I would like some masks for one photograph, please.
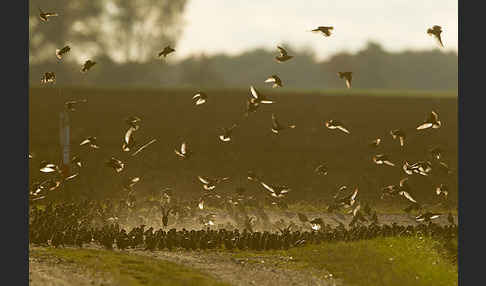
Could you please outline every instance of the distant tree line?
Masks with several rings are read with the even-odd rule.
[[[158,59],[157,54],[166,44],[175,47],[177,54],[177,41],[183,30],[182,15],[188,0],[142,0],[138,1],[120,0],[81,1],[47,0],[41,3],[30,1],[29,36],[29,81],[31,85],[39,86],[41,77],[46,71],[55,72],[57,79],[56,85],[125,86],[212,88],[247,88],[250,84],[259,85],[270,75],[277,74],[282,80],[285,89],[315,89],[344,88],[344,81],[338,78],[337,71],[353,71],[353,88],[378,89],[455,90],[458,86],[458,58],[456,52],[443,52],[438,49],[426,51],[408,51],[393,53],[384,50],[378,43],[370,42],[360,51],[353,54],[344,52],[336,54],[323,61],[317,60],[312,49],[295,49],[289,44],[283,44],[295,58],[285,63],[278,63],[273,59],[278,50],[254,49],[235,56],[221,54],[209,56],[203,54],[195,55],[180,61],[175,61],[172,54],[165,59]],[[73,50],[60,63],[55,57],[55,49],[69,44]],[[59,16],[47,22],[41,22],[38,17],[39,9],[58,12]],[[80,73],[81,63],[88,59],[95,60],[98,64],[86,74]]]
[[[57,84],[61,85],[132,86],[162,87],[225,88],[246,88],[251,84],[262,84],[265,79],[275,73],[282,79],[284,87],[295,89],[312,89],[345,88],[345,82],[337,77],[337,71],[353,71],[353,87],[371,89],[456,90],[458,86],[458,58],[456,53],[452,52],[445,53],[438,50],[422,51],[408,51],[393,53],[383,50],[379,44],[369,43],[365,48],[355,54],[339,53],[324,61],[317,61],[312,51],[292,51],[296,58],[284,63],[276,63],[273,58],[277,52],[263,49],[252,50],[236,56],[221,55],[207,56],[203,54],[190,57],[178,62],[171,60],[169,55],[166,60],[152,60],[142,63],[137,62],[117,63],[107,56],[102,54],[94,59],[99,63],[87,74],[80,74],[80,64],[73,61],[67,61],[61,64],[53,60],[30,65],[30,84],[39,86],[41,75],[47,71],[54,71],[57,75]]]

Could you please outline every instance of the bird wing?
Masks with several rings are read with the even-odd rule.
[[[156,139],[153,139],[147,143],[139,148],[138,150],[131,154],[133,155],[130,156],[134,156],[150,145],[156,142]]]
[[[401,191],[400,194],[401,195],[408,199],[408,200],[412,202],[417,203],[415,199],[407,192],[405,191]]]
[[[358,189],[357,187],[351,197],[351,200],[355,200],[358,193]]]
[[[276,101],[268,100],[261,100],[260,102],[264,104],[271,104],[275,102]]]
[[[80,146],[90,143],[92,141],[90,139],[87,139],[83,140],[80,144]]]
[[[263,182],[260,182],[263,187],[265,188],[273,194],[275,193],[274,189]]]
[[[201,98],[201,93],[199,93],[195,94],[192,98],[194,99],[199,98]]]
[[[337,128],[344,132],[348,134],[350,134],[350,133],[347,129],[342,126],[337,126]]]
[[[198,176],[198,178],[202,183],[208,185],[206,184],[210,184],[210,183],[209,179],[201,176]]]
[[[427,123],[424,123],[420,125],[415,129],[419,130],[426,129],[432,127],[433,124],[429,122],[425,122]]]
[[[134,135],[132,135],[135,130],[135,128],[131,127],[126,131],[125,136],[125,138],[124,139],[126,144],[129,144],[132,140],[132,136]]]
[[[265,80],[265,83],[276,82],[276,79],[272,76],[268,78]]]
[[[260,98],[259,97],[259,94],[258,93],[252,85],[250,88],[250,89],[252,96],[256,99]]]
[[[351,88],[351,80],[350,79],[346,79],[346,84],[347,88]]]
[[[181,153],[185,155],[187,151],[187,147],[185,142],[184,141],[181,145]]]

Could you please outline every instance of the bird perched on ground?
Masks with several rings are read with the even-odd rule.
[[[436,129],[441,127],[441,122],[439,119],[438,115],[435,111],[431,111],[431,113],[426,120],[426,121],[417,127],[417,130],[421,130],[425,129],[432,128]]]
[[[406,135],[404,131],[400,129],[397,129],[390,131],[390,133],[393,139],[397,139],[397,137],[400,141],[400,146],[404,147],[404,141],[406,137]]]
[[[39,9],[39,16],[41,20],[45,22],[49,21],[49,17],[59,16],[58,15],[58,13],[54,12],[44,12],[40,7]]]
[[[96,63],[95,61],[87,60],[83,65],[81,69],[81,72],[85,73],[91,69]]]
[[[272,115],[272,127],[271,129],[273,133],[278,134],[279,134],[279,132],[285,129],[293,129],[297,126],[295,125],[281,125],[278,121],[276,116],[273,112]]]
[[[55,83],[56,79],[55,73],[53,72],[45,72],[42,78],[41,79],[41,83]]]
[[[338,72],[337,75],[338,73],[339,78],[344,79],[345,79],[347,88],[351,88],[352,76],[352,72]]]
[[[273,83],[272,88],[282,87],[282,82],[280,78],[276,75],[273,75],[271,76],[265,80],[265,83]]]
[[[207,100],[207,94],[206,94],[203,92],[197,92],[192,98],[194,101],[195,105],[199,105],[204,104]]]
[[[224,142],[232,141],[231,140],[231,136],[233,131],[237,126],[237,124],[233,124],[230,128],[224,128],[223,126],[222,130],[223,134],[219,135],[220,140]]]
[[[435,38],[440,46],[443,47],[444,47],[442,42],[441,37],[442,30],[441,26],[435,25],[431,28],[427,29],[427,34],[430,36],[436,37]]]
[[[191,156],[193,152],[189,150],[188,150],[186,142],[182,142],[180,149],[181,150],[174,149],[175,153],[182,159],[187,159]]]
[[[331,35],[331,32],[334,28],[331,26],[319,26],[315,29],[311,30],[311,32],[320,33],[324,34],[323,35],[323,36],[328,37]]]
[[[169,44],[168,46],[166,46],[163,50],[158,53],[158,57],[159,57],[163,56],[164,58],[169,54],[175,52],[175,49],[171,48]]]
[[[222,182],[229,180],[229,177],[217,178],[211,178],[200,176],[198,176],[199,181],[203,184],[203,188],[208,191],[215,189],[216,185],[217,185]]]
[[[311,228],[316,231],[320,230],[322,226],[324,223],[322,219],[323,218],[314,218],[314,219],[310,221],[311,225]]]
[[[281,198],[285,197],[285,193],[286,194],[292,190],[288,187],[286,186],[273,185],[269,185],[261,181],[260,184],[268,191],[271,196],[277,198]]]
[[[97,149],[101,148],[100,147],[97,142],[97,138],[94,136],[90,136],[84,140],[78,145],[82,146],[87,145],[92,148]]]
[[[291,59],[294,56],[288,55],[288,53],[283,47],[279,46],[277,46],[277,47],[279,51],[280,55],[279,55],[275,57],[275,60],[280,63]]]
[[[87,99],[83,99],[79,100],[72,100],[65,102],[65,107],[70,111],[75,111],[75,106],[80,103],[87,103]]]
[[[350,131],[345,127],[344,126],[340,121],[334,120],[330,119],[332,120],[329,120],[325,121],[325,127],[327,127],[329,129],[338,129],[342,131],[347,134],[350,134]]]
[[[373,158],[372,157],[374,163],[380,165],[385,164],[390,166],[394,166],[395,164],[390,161],[389,160],[387,155],[383,154],[376,154],[378,155],[374,155]]]
[[[369,143],[369,146],[373,148],[375,148],[379,146],[381,142],[381,138],[378,138],[374,140]]]
[[[318,174],[319,175],[327,175],[328,171],[327,165],[323,163],[323,164],[318,165],[314,170],[314,172]]]
[[[105,162],[106,166],[107,166],[114,169],[117,173],[121,172],[124,168],[125,164],[120,160],[116,159],[115,157],[111,157],[110,159]]]
[[[55,53],[58,60],[61,60],[64,55],[68,53],[71,49],[69,45],[68,45],[64,46],[64,47],[60,49],[56,49]]]

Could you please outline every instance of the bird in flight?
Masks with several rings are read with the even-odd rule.
[[[334,28],[331,26],[318,26],[318,27],[312,30],[310,31],[312,32],[317,33],[321,33],[324,35],[322,36],[329,37],[331,34],[331,32]]]
[[[233,124],[230,128],[226,128],[224,127],[222,128],[223,134],[219,135],[219,139],[224,142],[227,142],[231,141],[231,136],[233,131],[237,126],[237,124]]]
[[[81,69],[81,72],[85,73],[93,67],[96,63],[95,61],[87,60],[83,65]]]
[[[195,105],[199,105],[204,104],[207,100],[207,94],[206,94],[203,92],[199,92],[192,97],[192,98],[194,101]]]
[[[314,172],[318,174],[319,175],[327,175],[328,171],[327,165],[323,163],[323,164],[318,165],[314,170]]]
[[[259,103],[266,104],[271,104],[275,102],[271,100],[269,100],[264,96],[259,93],[253,86],[250,86],[250,90],[251,94],[250,101],[255,104],[261,104]]]
[[[54,72],[45,72],[42,78],[41,79],[41,83],[55,83],[56,79],[56,76]]]
[[[431,28],[427,29],[427,34],[435,38],[440,46],[443,47],[444,47],[442,42],[441,37],[442,30],[441,26],[435,25]]]
[[[381,142],[381,138],[378,138],[374,140],[369,143],[369,146],[373,148],[377,148],[379,146]]]
[[[338,74],[339,78],[344,79],[345,79],[347,88],[351,88],[352,76],[352,72],[338,72]]]
[[[260,181],[260,184],[268,191],[271,196],[277,198],[281,198],[285,197],[286,194],[292,190],[286,186],[270,185],[267,184],[262,181]]]
[[[273,83],[272,88],[282,87],[282,82],[280,78],[276,75],[274,74],[265,80],[265,83]]]
[[[40,7],[39,9],[39,16],[41,20],[45,22],[49,21],[49,17],[59,16],[58,15],[58,13],[54,12],[44,12]]]
[[[325,126],[329,129],[338,129],[342,131],[347,134],[350,134],[350,131],[340,122],[336,120],[331,120],[333,119],[325,121]]]
[[[117,173],[121,172],[124,168],[125,164],[120,160],[116,159],[115,157],[111,157],[110,159],[105,162],[106,166],[107,166],[114,169]]]
[[[57,58],[57,59],[61,60],[64,55],[68,53],[71,49],[69,45],[66,45],[66,46],[60,49],[56,49],[55,53]]]
[[[436,129],[441,127],[441,122],[439,119],[438,115],[435,111],[431,111],[430,115],[427,118],[424,123],[423,123],[417,127],[417,130],[421,130],[431,128]]]
[[[276,116],[273,112],[272,115],[272,127],[271,129],[273,133],[278,134],[279,134],[279,132],[285,129],[289,129],[287,128],[293,129],[297,126],[295,125],[281,125],[278,121]]]
[[[181,150],[174,149],[175,153],[182,159],[187,159],[192,153],[192,152],[188,150],[186,142],[182,142],[180,149]]]
[[[224,181],[230,180],[229,179],[229,177],[217,178],[211,178],[200,176],[198,176],[199,181],[203,184],[203,188],[208,191],[215,189],[216,185]]]
[[[65,107],[70,111],[75,111],[75,106],[80,103],[87,103],[87,99],[83,99],[79,100],[72,100],[65,102]]]
[[[166,46],[163,50],[158,53],[158,57],[159,57],[163,56],[164,58],[169,54],[175,52],[175,49],[171,48],[169,44],[168,46]]]
[[[288,53],[283,47],[279,46],[277,46],[277,47],[279,51],[280,55],[276,56],[275,55],[275,60],[280,63],[291,59],[294,56],[288,55]]]
[[[395,166],[395,164],[390,161],[389,160],[387,155],[383,154],[376,154],[378,155],[374,155],[373,158],[372,157],[374,163],[380,165],[385,164],[391,166]]]
[[[393,139],[397,139],[397,137],[400,141],[400,146],[404,147],[404,141],[406,137],[406,135],[404,131],[400,129],[397,129],[390,131],[390,133]]]
[[[58,166],[56,164],[50,163],[46,161],[42,161],[40,164],[40,171],[44,173],[50,173],[55,172],[60,170]]]
[[[88,145],[90,147],[95,149],[99,149],[100,147],[97,143],[97,138],[95,136],[91,136],[87,138],[80,143],[80,146]]]

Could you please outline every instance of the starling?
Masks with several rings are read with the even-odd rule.
[[[49,17],[59,16],[58,15],[58,13],[54,12],[45,12],[41,9],[39,7],[39,16],[41,20],[45,22],[49,21]]]
[[[276,56],[275,59],[278,62],[283,62],[291,59],[293,56],[288,55],[288,53],[283,47],[279,46],[277,46],[277,47],[279,51],[280,55]]]
[[[41,79],[41,83],[55,83],[56,79],[56,76],[54,72],[46,72]]]
[[[431,28],[427,29],[427,34],[430,36],[436,37],[435,38],[440,46],[443,47],[444,47],[442,42],[441,37],[442,30],[441,26],[435,25]]]
[[[83,65],[81,69],[81,72],[85,73],[93,67],[96,63],[95,61],[87,60]]]
[[[60,49],[56,49],[55,53],[58,60],[61,60],[65,54],[67,54],[71,49],[69,45],[66,45],[66,46]]]
[[[343,77],[346,81],[346,84],[347,88],[351,88],[352,76],[352,72],[338,72],[338,74],[339,78],[343,79]]]
[[[336,120],[331,120],[333,119],[325,121],[325,127],[327,127],[329,129],[338,129],[342,131],[347,134],[350,134],[350,131],[340,122]]]
[[[323,35],[323,36],[328,37],[331,35],[331,32],[334,28],[331,26],[319,26],[315,29],[311,30],[311,32],[320,33],[324,34]]]
[[[435,111],[431,111],[431,113],[428,117],[425,122],[417,127],[417,130],[421,130],[431,128],[436,129],[441,127],[441,121],[439,120],[438,115]]]
[[[163,50],[159,52],[158,57],[159,57],[163,56],[164,58],[169,54],[175,52],[175,49],[171,48],[169,44],[168,46],[166,46]]]
[[[195,105],[199,105],[204,104],[207,100],[207,95],[203,92],[199,92],[192,97],[192,98],[194,101]]]
[[[282,82],[280,78],[276,75],[273,75],[271,76],[265,80],[265,83],[273,83],[272,88],[282,87]]]

